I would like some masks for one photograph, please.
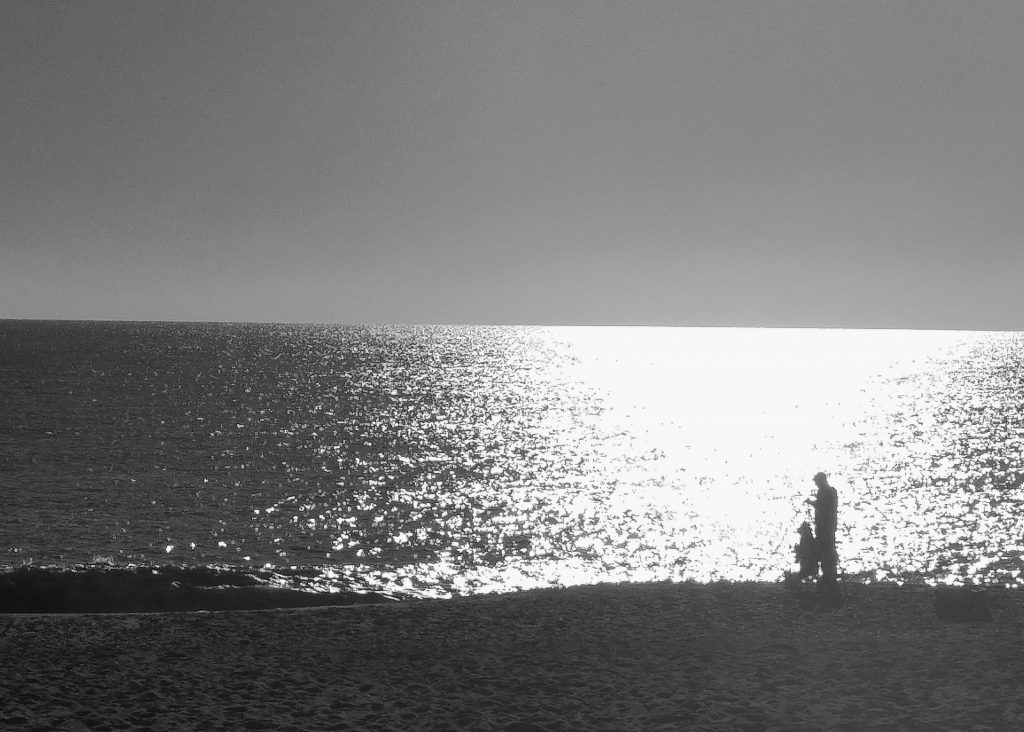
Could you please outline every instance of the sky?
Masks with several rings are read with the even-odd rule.
[[[771,2],[615,2],[564,0],[205,2],[4,0],[0,13],[0,318],[386,323],[458,323],[1024,330],[1021,282],[1024,265],[1024,2]]]

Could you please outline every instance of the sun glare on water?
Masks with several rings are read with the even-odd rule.
[[[548,336],[574,356],[569,363],[554,363],[564,379],[599,406],[588,412],[590,431],[601,436],[602,449],[588,469],[596,484],[613,486],[594,503],[605,524],[629,527],[585,544],[589,551],[610,553],[606,566],[628,557],[632,576],[749,579],[776,579],[788,562],[797,524],[811,513],[804,501],[812,492],[811,476],[820,469],[829,472],[835,484],[843,488],[846,521],[861,521],[855,456],[850,447],[872,437],[871,417],[896,408],[890,383],[923,368],[931,356],[956,343],[962,334],[944,332],[630,328],[553,328]],[[555,424],[554,429],[580,429],[578,424]]]
[[[327,563],[420,594],[462,593],[603,581],[677,579],[777,580],[791,567],[799,522],[811,518],[812,475],[823,469],[840,492],[841,569],[865,578],[899,578],[911,573],[961,573],[992,557],[975,539],[984,519],[962,505],[970,497],[933,491],[930,479],[944,471],[950,481],[983,474],[981,461],[969,468],[954,446],[963,441],[944,414],[961,387],[964,334],[953,332],[631,328],[412,330],[386,336],[385,362],[372,353],[365,370],[347,371],[348,385],[331,384],[331,401],[319,401],[287,430],[314,446],[319,487],[310,488],[308,468],[298,468],[293,490],[257,512],[256,531],[270,540],[280,562]],[[350,407],[336,400],[355,388],[354,405],[374,404],[360,420],[337,421]],[[963,546],[947,565],[936,565],[937,545]],[[1001,515],[1002,507],[991,505],[987,515]]]
[[[560,328],[464,326],[319,326],[92,324],[80,327],[82,348],[69,356],[63,344],[42,362],[73,357],[86,366],[38,376],[40,388],[15,392],[10,410],[26,425],[26,450],[12,463],[14,480],[31,486],[41,467],[50,466],[54,490],[14,492],[12,514],[27,518],[11,527],[0,561],[74,563],[98,555],[129,563],[233,566],[286,573],[289,582],[318,589],[373,585],[432,595],[612,580],[687,579],[778,579],[792,565],[797,526],[811,516],[812,475],[823,469],[839,492],[840,569],[860,579],[1018,583],[1024,554],[1024,414],[1021,405],[1024,335],[1013,333],[683,328]],[[57,535],[37,530],[71,505],[77,518]],[[60,434],[49,429],[54,419],[68,423]],[[83,407],[67,410],[64,395]]]

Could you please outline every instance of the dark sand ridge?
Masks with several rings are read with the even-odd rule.
[[[937,619],[932,589],[850,585],[844,607],[830,613],[805,608],[800,597],[780,584],[679,583],[603,585],[454,599],[306,609],[154,614],[25,614],[0,616],[0,727],[35,729],[520,729],[576,730],[781,729],[1024,729],[1023,675],[1024,591],[989,590],[992,622],[950,623]]]
[[[0,574],[0,613],[15,612],[186,612],[202,610],[245,610],[372,603],[391,599],[386,593],[354,590],[345,592],[310,592],[274,585],[253,573],[206,567],[83,567],[68,569],[26,566]]]

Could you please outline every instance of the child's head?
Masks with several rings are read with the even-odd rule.
[[[802,536],[811,536],[812,532],[809,522],[805,521],[799,526],[798,533]]]

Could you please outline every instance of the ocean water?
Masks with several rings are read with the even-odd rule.
[[[842,571],[856,580],[1019,584],[1024,546],[1024,333],[977,332],[663,328],[437,327],[0,321],[0,568],[83,565],[221,567],[260,573],[309,589],[380,588],[400,595],[434,596],[602,581],[669,579],[778,579],[791,567],[798,523],[810,517],[811,475],[824,469],[840,494],[839,548]]]

